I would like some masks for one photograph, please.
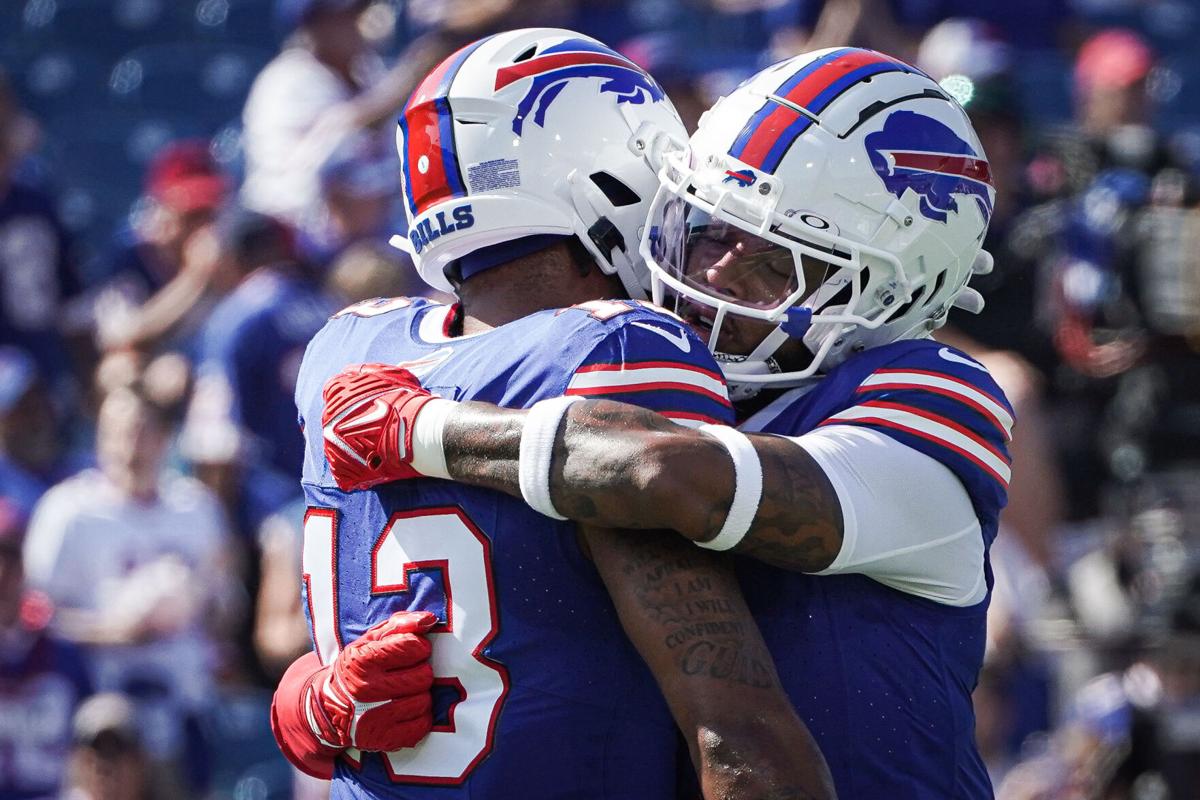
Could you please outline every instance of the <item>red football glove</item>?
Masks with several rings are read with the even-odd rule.
[[[370,751],[390,751],[416,745],[429,731],[432,724],[432,668],[429,662],[432,647],[425,635],[438,621],[430,612],[397,612],[388,619],[374,626],[340,652],[334,663],[315,673],[304,688],[303,706],[310,730],[322,745],[333,748],[353,747]]]
[[[384,482],[422,477],[411,467],[413,427],[418,411],[434,397],[422,388],[416,377],[401,367],[372,363],[348,368],[328,381],[323,389],[324,409],[322,420],[325,454],[337,485],[344,491],[369,488]]]

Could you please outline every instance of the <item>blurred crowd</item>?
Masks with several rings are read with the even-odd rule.
[[[978,285],[988,302],[981,314],[960,316],[944,336],[988,364],[1018,409],[1011,500],[993,556],[995,584],[987,664],[976,692],[979,739],[1001,799],[1200,799],[1200,113],[1200,4],[1192,0],[270,0],[13,0],[0,9],[0,569],[0,798],[319,798],[323,787],[295,779],[274,749],[266,719],[270,689],[285,665],[310,646],[299,598],[303,510],[298,481],[302,452],[291,396],[305,342],[337,308],[368,297],[430,293],[388,239],[404,227],[394,149],[394,117],[418,79],[461,44],[495,30],[533,25],[571,27],[610,43],[657,75],[690,127],[715,99],[765,64],[798,52],[844,43],[877,48],[918,64],[964,104],[981,136],[999,192],[987,244],[997,268]]]

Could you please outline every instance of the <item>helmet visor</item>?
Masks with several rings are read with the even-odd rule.
[[[726,218],[714,216],[681,198],[669,198],[658,208],[658,219],[652,221],[650,253],[659,268],[685,287],[688,294],[702,302],[707,298],[765,316],[782,307],[792,305],[804,296],[806,287],[818,286],[828,265],[814,260],[810,266],[795,249],[767,239]]]

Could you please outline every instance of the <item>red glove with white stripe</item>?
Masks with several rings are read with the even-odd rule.
[[[380,363],[369,363],[348,368],[329,380],[323,388],[324,408],[322,423],[325,455],[336,483],[344,491],[369,488],[382,483],[421,477],[410,465],[413,452],[413,430],[416,417],[424,405],[435,398],[421,386],[415,376],[404,368]]]
[[[429,612],[398,612],[374,626],[340,652],[334,663],[313,674],[303,689],[304,710],[310,730],[320,743],[331,748],[353,747],[370,751],[389,751],[416,745],[429,731],[432,724],[432,668],[429,662],[432,646],[424,634],[437,624],[437,618]]]

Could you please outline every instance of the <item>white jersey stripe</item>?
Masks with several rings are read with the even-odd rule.
[[[706,393],[713,394],[727,401],[728,395],[724,382],[704,372],[682,367],[631,367],[620,370],[597,370],[576,372],[572,377],[567,388],[568,393],[574,393],[588,389],[590,394],[603,389],[645,384],[683,384]]]
[[[703,419],[679,416],[669,413],[662,413],[667,418],[679,425],[694,429],[706,424],[714,424]],[[715,424],[721,424],[718,420]]]
[[[984,414],[1003,431],[1007,439],[1011,440],[1011,433],[1014,421],[1010,413],[1005,408],[983,392],[963,382],[929,373],[896,370],[877,372],[867,377],[861,384],[861,389],[908,388],[921,388],[937,390],[960,398]]]
[[[876,422],[885,426],[898,428],[946,446],[968,458],[991,474],[1007,488],[1011,474],[1009,465],[977,440],[950,426],[912,412],[877,406],[860,405],[842,411],[827,420],[825,424],[840,422]]]

